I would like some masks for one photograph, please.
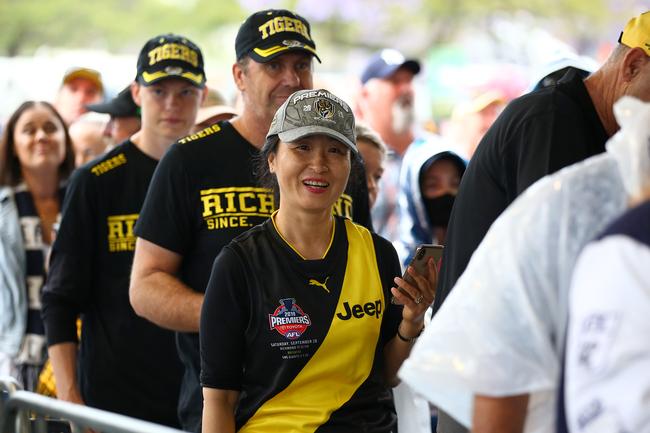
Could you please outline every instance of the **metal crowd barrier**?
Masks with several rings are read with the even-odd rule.
[[[104,433],[182,433],[180,430],[110,412],[71,403],[54,399],[22,390],[19,384],[11,378],[0,377],[0,393],[4,390],[4,394],[0,397],[0,433],[46,433],[53,430],[47,424],[55,419],[60,425],[62,421],[70,423],[72,433],[81,433],[88,429]]]

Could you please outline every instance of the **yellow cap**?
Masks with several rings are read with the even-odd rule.
[[[649,57],[650,55],[650,12],[646,12],[636,17],[631,19],[627,24],[624,30],[619,37],[619,43],[632,48],[638,47],[643,49]]]
[[[101,75],[98,71],[89,68],[79,67],[75,67],[68,70],[63,77],[62,81],[62,85],[68,84],[68,83],[77,78],[86,79],[93,83],[102,94],[104,90]]]

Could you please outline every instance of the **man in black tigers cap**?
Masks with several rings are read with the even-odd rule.
[[[185,370],[182,383],[178,409],[183,430],[197,432],[201,430],[202,396],[199,380],[200,364],[198,332],[200,312],[213,261],[222,248],[238,235],[267,219],[274,208],[272,193],[258,187],[253,174],[253,159],[262,146],[275,111],[294,91],[312,88],[312,60],[315,55],[315,45],[311,37],[309,25],[304,19],[287,10],[267,10],[253,14],[241,25],[236,41],[237,62],[232,67],[234,81],[242,95],[243,105],[240,116],[228,121],[222,121],[182,138],[169,149],[156,170],[135,230],[137,240],[130,289],[131,303],[136,313],[165,328],[177,331],[178,352]],[[199,74],[189,69],[176,70],[174,62],[180,57],[200,64],[202,59],[175,48],[161,49],[153,48],[137,62],[142,69],[139,80],[154,81],[165,74],[174,73],[200,82]]]
[[[237,60],[241,60],[247,55],[257,62],[264,63],[269,61],[284,53],[294,51],[304,51],[312,54],[316,59],[320,60],[316,53],[316,46],[311,36],[309,23],[302,17],[287,10],[265,10],[254,14],[244,21],[237,36],[235,45]]]
[[[233,78],[243,100],[241,114],[232,120],[219,122],[181,139],[169,149],[157,168],[135,230],[137,240],[130,287],[131,303],[136,313],[165,328],[176,330],[179,355],[185,368],[179,404],[179,412],[183,428],[190,431],[200,431],[203,399],[199,380],[200,364],[198,332],[200,313],[213,262],[220,250],[234,238],[270,217],[275,207],[272,191],[259,187],[254,174],[253,163],[263,144],[274,114],[290,95],[299,90],[312,88],[312,63],[317,51],[309,24],[305,19],[287,10],[270,9],[254,13],[241,24],[235,43],[236,61],[232,67]],[[365,208],[366,222],[369,222],[368,195],[359,189],[358,196],[343,194],[339,208],[353,216],[356,210]]]

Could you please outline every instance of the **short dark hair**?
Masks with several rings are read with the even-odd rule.
[[[0,186],[16,186],[21,182],[23,177],[20,162],[16,154],[14,141],[15,129],[17,122],[26,111],[38,105],[42,105],[51,111],[61,124],[63,128],[65,137],[65,157],[59,167],[59,180],[64,180],[68,178],[70,174],[74,169],[74,156],[71,139],[65,122],[61,116],[57,111],[49,102],[43,101],[26,101],[20,105],[10,117],[3,132],[2,140],[0,143]]]
[[[263,146],[262,150],[257,155],[254,160],[254,174],[260,186],[269,189],[273,192],[275,208],[279,208],[279,186],[277,180],[277,178],[270,170],[268,162],[268,158],[270,154],[276,154],[279,140],[275,140],[275,144]]]
[[[249,64],[251,60],[250,56],[247,55],[236,61],[236,62],[242,71],[245,73],[247,72]]]

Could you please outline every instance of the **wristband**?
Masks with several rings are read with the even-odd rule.
[[[420,330],[415,336],[411,337],[407,337],[403,336],[400,332],[400,330],[401,322],[397,329],[397,335],[399,339],[405,342],[411,342],[417,339],[422,333],[424,329],[424,324]]]

